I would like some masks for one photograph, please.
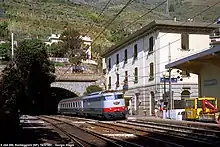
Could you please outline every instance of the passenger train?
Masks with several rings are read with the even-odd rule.
[[[111,91],[103,91],[99,92],[95,92],[85,96],[77,97],[66,99],[61,100],[58,105],[58,113],[61,114],[70,114],[82,116],[87,116],[103,118],[108,120],[113,119],[125,119],[128,111],[125,105],[125,101],[123,93],[119,92]]]

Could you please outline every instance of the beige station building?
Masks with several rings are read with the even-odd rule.
[[[201,51],[210,47],[210,35],[214,30],[218,28],[218,25],[213,25],[209,23],[189,22],[182,22],[174,20],[154,20],[148,24],[108,49],[103,54],[103,69],[106,81],[106,89],[113,90],[123,91],[128,101],[127,105],[131,115],[146,115],[151,116],[155,114],[155,110],[164,102],[168,101],[170,93],[169,92],[168,76],[169,74],[165,68],[165,65],[190,54]],[[179,70],[172,70],[171,77],[172,92],[171,94],[174,101],[174,105],[176,109],[182,109],[183,105],[182,101],[186,97],[198,97],[198,76],[195,74],[189,74],[185,71],[177,72]],[[181,76],[182,79],[177,78]]]

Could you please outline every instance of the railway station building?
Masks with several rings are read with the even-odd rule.
[[[146,116],[154,115],[155,109],[163,102],[168,101],[169,94],[168,77],[168,72],[165,65],[185,56],[201,51],[210,47],[210,34],[219,26],[215,25],[210,25],[210,23],[182,22],[170,20],[155,20],[138,30],[120,42],[106,50],[103,54],[103,70],[105,74],[107,88],[110,90],[116,90],[123,91],[127,99],[127,104],[131,114],[136,115],[148,115]],[[198,96],[198,75],[190,72],[175,69],[177,70],[172,70],[171,77],[172,75],[172,92],[174,100],[174,104],[176,108],[181,108],[181,100],[188,96],[194,97]]]
[[[198,81],[199,97],[214,97],[218,99],[219,102],[220,100],[220,42],[216,42],[213,46],[212,48],[194,54],[171,63],[166,65],[166,68],[178,69],[186,71],[198,75]],[[220,103],[218,103],[218,108],[220,108]]]

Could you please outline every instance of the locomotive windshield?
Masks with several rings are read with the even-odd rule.
[[[116,95],[109,95],[105,96],[105,100],[110,100],[123,99],[123,94],[118,94]]]
[[[123,97],[124,99],[123,94],[118,94],[120,95],[116,95],[115,99],[123,99]]]

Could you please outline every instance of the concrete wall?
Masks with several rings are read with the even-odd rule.
[[[160,49],[158,49],[160,57],[160,61],[159,66],[160,74],[158,74],[158,77],[161,77],[163,73],[169,74],[167,73],[166,72],[165,65],[169,63],[169,47],[171,51],[171,62],[173,62],[177,60],[188,56],[209,48],[209,35],[197,34],[190,34],[189,37],[189,50],[181,50],[181,34],[179,33],[166,33],[160,32],[158,37],[160,38]],[[180,81],[178,82],[182,84],[184,83],[188,84],[193,83],[198,83],[198,76],[195,74],[190,74],[190,78],[184,78],[182,82]],[[173,71],[172,69],[172,75],[173,77],[177,77],[179,74],[176,72],[178,71],[174,69]],[[170,47],[169,45],[170,42]]]
[[[218,107],[220,107],[220,78],[219,74],[220,72],[220,68],[216,66],[210,64],[206,64],[202,69],[200,73],[200,90],[201,95],[199,96],[205,97],[203,96],[209,97],[213,97],[218,98]]]
[[[153,85],[148,85],[132,88],[125,92],[125,95],[130,96],[132,97],[131,106],[131,107],[133,114],[137,114],[137,112],[138,111],[140,115],[144,115],[146,110],[146,114],[148,116],[152,115],[154,108],[155,103],[156,103],[161,99],[164,92],[164,85],[162,84],[151,84]],[[175,83],[177,84],[172,84],[172,90],[174,91],[173,96],[174,100],[181,100],[181,94],[184,90],[188,90],[190,93],[190,97],[197,97],[198,95],[198,84],[183,84]],[[166,87],[167,92],[169,87],[168,83],[167,82]],[[140,102],[141,103],[137,106],[135,106],[135,105]],[[138,100],[136,94],[140,94],[138,96]],[[153,93],[154,97],[153,99],[152,95]]]
[[[91,85],[95,84],[95,82],[53,82],[52,84],[51,82],[51,87],[58,87],[63,88],[75,93],[80,96],[82,96],[84,92],[85,92],[87,87]]]

